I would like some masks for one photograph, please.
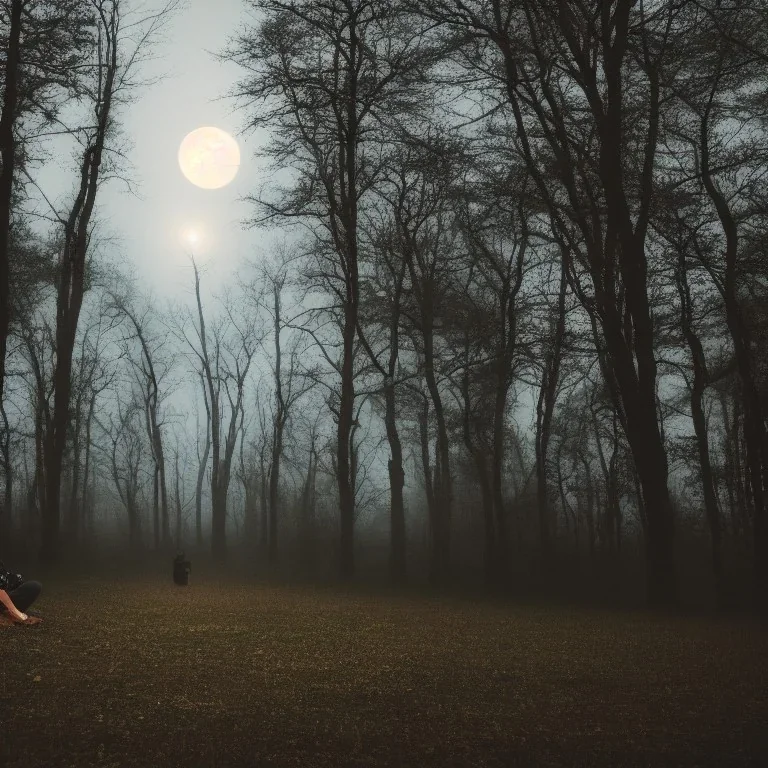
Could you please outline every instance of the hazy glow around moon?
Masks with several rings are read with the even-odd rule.
[[[208,249],[207,239],[204,229],[200,226],[196,224],[184,224],[178,231],[178,236],[179,242],[185,252],[190,253],[196,257],[206,256]]]
[[[184,176],[192,183],[204,189],[216,189],[226,186],[234,179],[239,169],[240,155],[238,144],[229,134],[215,127],[201,127],[189,133],[182,141],[178,153],[178,162]]]

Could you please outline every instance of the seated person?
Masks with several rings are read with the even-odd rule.
[[[40,595],[42,587],[38,581],[26,581],[21,575],[9,572],[0,560],[0,617],[14,623],[36,624],[43,620],[38,616],[30,616],[25,613]]]

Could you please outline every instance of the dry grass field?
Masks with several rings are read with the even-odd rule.
[[[45,620],[40,626],[0,627],[0,764],[5,768],[158,766],[551,766],[768,766],[768,627],[745,619],[677,617],[512,604],[489,600],[387,595],[200,579],[183,588],[149,576],[123,579],[82,577],[46,584],[38,607]]]

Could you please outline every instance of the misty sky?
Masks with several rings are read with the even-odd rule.
[[[265,181],[253,154],[259,143],[258,137],[240,135],[246,115],[235,112],[233,100],[221,98],[232,88],[241,73],[238,67],[217,61],[212,53],[223,50],[229,37],[241,27],[246,17],[243,0],[187,0],[185,9],[178,12],[167,27],[163,44],[156,50],[157,60],[144,64],[141,73],[150,79],[166,73],[166,78],[139,94],[136,102],[122,109],[119,117],[133,166],[131,175],[137,182],[138,197],[126,191],[126,185],[114,180],[102,188],[97,201],[101,235],[115,237],[115,246],[109,246],[104,256],[119,263],[154,292],[158,299],[179,297],[191,284],[190,270],[179,237],[179,230],[191,224],[202,231],[206,246],[200,258],[208,263],[207,288],[219,287],[243,259],[257,256],[268,235],[262,230],[245,231],[240,223],[253,209],[240,199]],[[218,190],[202,190],[185,179],[178,166],[177,150],[186,133],[205,125],[217,126],[234,136],[241,148],[241,171],[230,185]],[[36,176],[47,196],[64,208],[74,188],[72,144],[59,146]],[[151,0],[148,9],[162,5],[158,0]]]

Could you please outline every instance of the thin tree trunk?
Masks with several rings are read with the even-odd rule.
[[[712,565],[718,602],[722,605],[723,593],[723,574],[721,525],[714,476],[710,456],[708,433],[703,403],[704,392],[708,383],[708,376],[705,353],[700,340],[693,327],[692,306],[685,259],[685,253],[681,250],[679,254],[677,276],[678,291],[681,299],[681,328],[690,350],[692,359],[693,379],[691,390],[691,411],[699,455],[705,511],[710,530],[712,553]]]
[[[278,527],[280,494],[279,493],[279,481],[280,463],[282,451],[283,434],[282,413],[281,420],[275,423],[271,464],[271,469],[269,481],[269,517],[268,540],[268,559],[271,564],[276,564],[278,557]]]
[[[262,443],[260,454],[260,492],[261,508],[260,545],[262,552],[267,552],[268,547],[269,535],[268,479],[269,470],[266,464],[265,453],[266,455],[266,439]]]
[[[538,511],[540,545],[546,560],[551,550],[550,514],[547,476],[547,457],[551,431],[551,427],[559,381],[559,374],[562,355],[562,347],[565,335],[565,307],[567,288],[565,257],[561,259],[560,282],[552,351],[545,361],[537,405],[536,440],[537,505]]]
[[[182,506],[180,488],[179,455],[177,450],[175,457],[175,501],[176,511],[175,534],[175,546],[177,550],[182,550]]]
[[[585,471],[587,504],[586,503],[585,515],[587,523],[588,539],[590,560],[594,565],[595,559],[595,540],[596,538],[594,508],[594,488],[591,469],[589,463],[582,454],[581,459]]]
[[[11,459],[11,433],[10,426],[2,399],[0,399],[0,415],[2,419],[2,445],[1,449],[4,481],[4,493],[2,505],[0,509],[0,548],[8,548],[10,544],[10,537],[12,529],[13,503],[13,493],[14,471]]]
[[[497,553],[497,524],[494,514],[494,494],[492,484],[493,469],[489,472],[487,455],[488,451],[481,444],[477,445],[473,439],[472,426],[474,411],[470,389],[470,367],[469,363],[470,337],[465,334],[464,345],[464,364],[461,381],[463,438],[465,446],[475,465],[478,484],[480,488],[484,531],[484,549],[483,562],[486,584],[491,585],[500,577],[500,564]]]
[[[170,547],[171,540],[169,507],[166,474],[164,451],[160,427],[157,423],[157,414],[153,413],[154,428],[153,429],[155,446],[154,451],[157,458],[157,467],[159,482],[159,489],[161,513],[162,539],[162,544],[166,549]]]
[[[433,548],[430,566],[430,576],[433,583],[443,584],[448,580],[450,569],[450,529],[452,498],[452,484],[450,462],[450,449],[442,399],[437,384],[434,369],[433,335],[430,320],[426,320],[423,331],[425,378],[434,409],[437,426],[437,447],[435,461],[434,497],[435,504],[432,531]],[[431,318],[431,308],[426,315]]]
[[[196,494],[195,498],[196,508],[195,520],[196,528],[196,544],[199,551],[203,548],[202,507],[202,495],[205,476],[211,445],[211,427],[210,410],[204,382],[203,383],[203,393],[206,410],[206,437],[205,446],[202,457],[199,461],[196,488]]]
[[[422,470],[424,479],[425,494],[428,514],[427,518],[431,536],[431,529],[435,524],[434,519],[436,514],[435,505],[434,483],[430,457],[429,434],[429,401],[427,397],[423,397],[422,406],[418,414]]]
[[[724,437],[723,442],[723,450],[725,458],[725,467],[724,478],[729,506],[729,514],[731,521],[731,526],[734,536],[743,536],[745,532],[741,529],[739,511],[737,505],[736,476],[737,469],[734,458],[734,441],[727,395],[725,390],[721,390],[719,399],[723,424]]]
[[[23,0],[11,0],[7,32],[7,41],[3,81],[5,85],[2,112],[0,116],[0,314],[0,402],[4,399],[6,349],[10,323],[10,255],[11,210],[13,203],[13,189],[16,154],[16,144],[13,127],[17,117],[19,71]]]
[[[741,386],[746,462],[749,472],[751,498],[753,510],[753,539],[755,572],[754,583],[754,601],[759,610],[768,616],[768,436],[760,393],[755,374],[750,335],[744,319],[737,292],[738,249],[738,230],[735,218],[725,197],[716,186],[710,170],[709,118],[712,101],[711,99],[701,121],[700,131],[701,149],[701,176],[702,182],[717,212],[725,238],[725,274],[722,286],[727,325],[732,339]]]
[[[300,538],[299,542],[301,563],[306,573],[311,573],[314,569],[314,535],[315,531],[314,510],[314,503],[316,468],[316,458],[315,436],[313,432],[310,439],[309,461],[301,501],[301,513]]]
[[[75,548],[78,542],[81,526],[81,508],[79,503],[81,442],[82,422],[83,392],[79,390],[75,403],[72,430],[71,461],[71,477],[67,515],[67,527],[66,534],[70,548]]]
[[[97,125],[93,143],[86,148],[82,161],[79,191],[65,227],[65,235],[57,282],[56,348],[56,361],[53,379],[54,387],[54,408],[51,428],[46,430],[44,451],[45,469],[45,503],[42,509],[42,524],[40,558],[43,563],[54,563],[59,556],[60,522],[60,499],[62,468],[70,417],[72,359],[79,317],[85,289],[85,261],[89,238],[90,223],[95,203],[118,63],[118,42],[115,38],[116,8],[110,23],[100,26],[100,33],[106,37],[106,61],[99,60],[105,72],[95,109]]]
[[[90,477],[91,463],[91,431],[95,408],[96,397],[96,393],[91,393],[89,397],[88,413],[86,418],[85,431],[84,462],[82,486],[82,514],[85,537],[89,545],[93,535],[92,522],[92,501],[89,497],[88,486]]]
[[[354,539],[355,493],[351,473],[351,436],[354,402],[353,357],[353,348],[356,326],[357,305],[347,304],[345,308],[345,317],[343,335],[343,353],[341,389],[337,435],[337,480],[339,493],[340,513],[340,576],[343,581],[350,581],[354,574]]]
[[[285,403],[282,392],[282,377],[281,367],[282,359],[280,338],[281,324],[280,319],[281,315],[280,296],[282,284],[276,280],[273,284],[274,300],[274,317],[275,377],[275,414],[273,428],[272,456],[269,489],[269,535],[268,558],[270,564],[276,564],[278,556],[279,481],[280,473],[280,465],[283,447],[283,430],[285,422]]]
[[[154,541],[154,547],[157,552],[161,547],[161,524],[160,515],[159,492],[159,468],[155,459],[154,463],[152,493],[152,510]]]
[[[388,376],[385,380],[384,388],[385,408],[385,424],[390,453],[388,468],[390,491],[390,572],[394,583],[403,583],[406,579],[406,534],[403,492],[404,484],[403,453],[396,420],[395,386],[392,377]]]

